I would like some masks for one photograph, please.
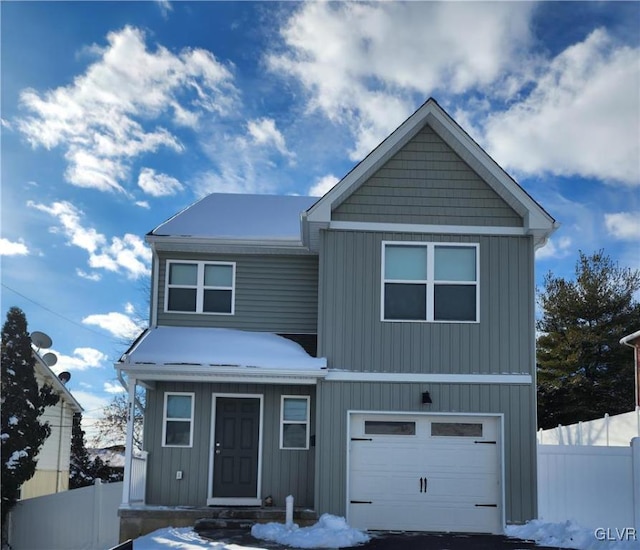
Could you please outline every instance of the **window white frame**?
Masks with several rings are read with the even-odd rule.
[[[195,392],[165,392],[164,395],[163,414],[162,437],[162,447],[181,448],[189,448],[193,447],[194,421],[195,399]],[[190,427],[189,434],[189,445],[166,444],[167,426],[167,421],[176,422],[189,422]],[[167,408],[169,396],[189,396],[191,399],[191,409],[189,418],[171,418],[167,416]]]
[[[480,315],[480,276],[479,243],[441,242],[399,241],[382,241],[381,264],[380,307],[380,320],[384,322],[403,322],[422,323],[426,322],[447,323],[479,323]],[[426,286],[426,319],[385,319],[385,283],[408,284],[420,284]],[[435,288],[439,285],[475,285],[475,320],[440,320],[434,318],[435,300]],[[424,247],[427,251],[427,278],[423,280],[408,280],[386,279],[385,275],[386,255],[386,246]],[[435,279],[435,250],[439,247],[451,248],[455,247],[475,249],[475,281],[451,281]]]
[[[280,450],[308,450],[310,441],[310,396],[298,395],[281,395],[280,420],[280,429],[279,446]],[[284,425],[304,425],[306,434],[304,447],[284,447]],[[304,400],[306,403],[306,419],[302,421],[285,420],[284,415],[284,405],[286,399]]]
[[[165,280],[164,311],[167,313],[177,313],[215,315],[235,315],[235,308],[236,266],[235,262],[211,261],[175,260],[167,260],[165,268]],[[204,311],[204,298],[205,290],[231,290],[231,312],[216,312]],[[175,288],[192,289],[196,289],[196,307],[195,311],[183,310],[169,310],[169,290]],[[183,264],[196,265],[197,269],[197,276],[196,285],[188,285],[170,284],[170,269],[173,264]],[[230,266],[232,269],[232,282],[231,286],[205,286],[204,282],[205,278],[205,268],[208,266],[217,266]]]

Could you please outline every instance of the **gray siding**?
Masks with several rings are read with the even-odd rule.
[[[384,222],[392,223],[441,224],[491,226],[523,226],[523,219],[453,151],[429,126],[425,127],[357,190],[333,210],[331,219],[343,221]]]
[[[434,236],[414,234],[334,231],[321,231],[321,257],[318,355],[327,358],[330,368],[377,372],[489,374],[534,372],[534,317],[533,244],[529,237],[500,237]],[[466,242],[479,243],[480,267],[480,323],[381,322],[381,244],[383,240],[439,242]]]
[[[289,256],[273,255],[256,256],[250,255],[211,255],[176,253],[161,253],[160,257],[158,279],[158,324],[176,326],[203,326],[283,333],[317,333],[317,296],[318,256],[304,255]],[[235,315],[223,315],[172,313],[164,312],[165,282],[167,259],[185,260],[232,261],[236,263]]]
[[[321,382],[317,389],[318,412],[317,421],[317,455],[316,478],[317,487],[316,510],[319,514],[329,512],[339,515],[346,515],[346,494],[347,410],[442,412],[504,413],[505,514],[507,522],[522,522],[536,517],[537,498],[536,494],[535,385],[494,385],[338,382]],[[434,404],[427,406],[420,405],[421,393],[426,390],[430,392]]]
[[[315,435],[315,386],[256,385],[252,384],[157,383],[156,389],[148,391],[145,419],[145,435],[144,448],[149,452],[146,489],[147,503],[151,505],[190,506],[206,506],[209,477],[209,455],[211,426],[212,392],[264,394],[263,456],[262,467],[262,498],[272,495],[277,506],[284,506],[285,497],[290,494],[294,495],[297,506],[313,507],[314,499],[314,467],[315,447],[305,450],[279,450],[280,395],[311,395],[311,417],[310,434]],[[190,448],[162,448],[163,397],[166,391],[195,392],[194,446]],[[176,480],[176,470],[183,470],[183,480]]]

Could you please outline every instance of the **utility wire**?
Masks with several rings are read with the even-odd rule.
[[[57,312],[39,303],[14,289],[10,287],[4,283],[1,283],[2,287],[3,287],[11,291],[32,303],[54,315],[74,325],[104,338],[108,338],[107,336],[92,329],[82,324],[72,320]]]

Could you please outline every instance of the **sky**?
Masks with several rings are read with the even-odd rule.
[[[4,2],[0,3],[1,150],[1,202],[0,255],[2,316],[13,305],[25,311],[31,329],[49,333],[58,361],[52,370],[72,373],[68,387],[84,408],[84,425],[91,437],[91,424],[120,389],[113,365],[147,322],[151,254],[143,236],[178,211],[211,192],[322,195],[431,96],[562,225],[536,256],[536,281],[541,287],[545,273],[572,279],[579,251],[589,254],[602,249],[622,267],[640,268],[640,2],[375,2],[371,3],[285,2],[161,2]]]

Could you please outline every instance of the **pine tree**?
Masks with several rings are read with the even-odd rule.
[[[589,256],[581,252],[575,268],[575,282],[547,274],[539,301],[544,314],[537,324],[540,335],[537,340],[538,380],[538,425],[545,429],[561,424],[566,425],[603,416],[605,413],[618,414],[632,409],[634,404],[634,388],[633,367],[629,352],[618,340],[640,328],[640,305],[633,296],[640,288],[640,272],[617,266],[602,250]]]
[[[85,432],[81,429],[82,413],[75,413],[73,417],[71,448],[70,461],[69,488],[72,489],[93,485],[95,477],[92,472],[94,468],[89,456],[85,443]]]
[[[60,398],[49,385],[38,386],[34,371],[35,361],[25,315],[19,308],[11,307],[7,314],[7,318],[2,330],[1,357],[1,457],[2,461],[1,484],[2,518],[3,529],[8,513],[17,501],[21,485],[34,475],[39,450],[51,431],[48,423],[40,423],[39,419],[46,407],[54,406]]]

